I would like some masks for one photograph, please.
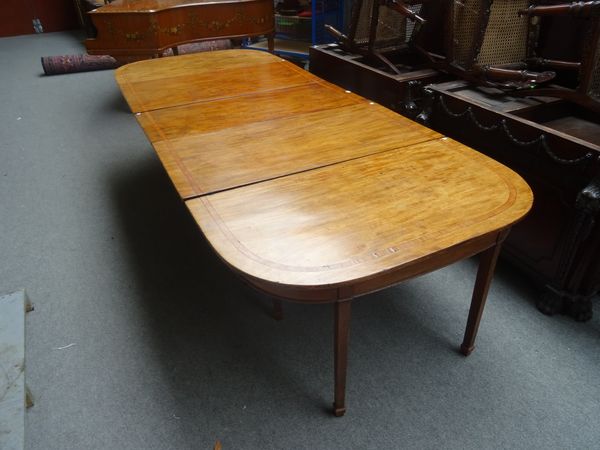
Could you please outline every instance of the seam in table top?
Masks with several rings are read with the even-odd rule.
[[[340,160],[290,172],[254,181],[251,181],[233,186],[223,188],[199,194],[195,194],[181,199],[186,202],[203,197],[206,197],[211,195],[258,184],[296,175],[337,165],[344,163],[369,157],[380,154],[397,150],[408,146],[409,144],[398,146],[390,148],[378,150],[362,155],[348,158]],[[445,139],[441,137],[439,138],[429,138],[409,145],[418,145],[433,141]],[[196,183],[192,183],[193,187],[197,187]]]

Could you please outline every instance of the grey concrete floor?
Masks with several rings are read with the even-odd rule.
[[[147,141],[121,97],[111,71],[43,77],[40,56],[83,52],[80,34],[54,33],[0,39],[0,292],[26,288],[37,309],[27,317],[26,377],[37,402],[27,413],[26,448],[30,450],[73,449],[210,449],[218,438],[226,449],[537,448],[541,449],[600,448],[600,319],[580,324],[566,317],[544,317],[534,308],[535,289],[507,264],[501,262],[492,288],[474,354],[467,358],[458,355],[477,263],[470,260],[361,299],[353,307],[348,387],[349,410],[344,418],[334,418],[328,412],[332,398],[332,310],[327,306],[285,304],[285,320],[277,322],[268,317],[268,301],[249,293],[213,255],[178,198]]]

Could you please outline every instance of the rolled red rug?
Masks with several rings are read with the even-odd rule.
[[[106,55],[97,55],[80,54],[74,55],[47,56],[40,58],[45,75],[52,75],[70,73],[114,69],[123,64],[118,62],[113,57]],[[206,41],[181,45],[178,48],[180,54],[186,54],[217,50],[222,50],[231,48],[231,41],[227,39]],[[164,56],[168,56],[172,55],[172,50],[168,49],[164,52]]]
[[[115,69],[120,65],[115,59],[107,55],[94,55],[81,54],[77,55],[67,55],[42,57],[41,62],[45,75],[51,75],[99,70]]]

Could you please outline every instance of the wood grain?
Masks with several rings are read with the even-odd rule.
[[[245,66],[248,53],[232,51],[193,56],[187,65],[168,61],[170,72],[155,63],[139,63],[118,73],[117,78],[132,109],[140,108],[139,120],[195,221],[219,256],[253,286],[272,296],[304,302],[335,302],[334,339],[334,414],[341,417],[346,411],[345,395],[351,299],[484,251],[462,349],[465,354],[473,348],[500,244],[512,225],[531,209],[532,192],[520,177],[502,165],[458,143],[382,107],[322,81],[271,55],[259,56],[257,64]],[[189,65],[212,61],[215,70],[193,72]]]
[[[315,82],[314,78],[307,72],[282,59],[254,50],[228,50],[207,53],[207,58],[198,59],[193,57],[199,55],[185,55],[151,61],[142,61],[124,66],[116,70],[116,79],[122,90],[132,111],[139,112],[188,104],[257,93]],[[223,84],[217,80],[227,79]],[[134,70],[137,66],[144,70]]]
[[[274,3],[270,0],[219,0],[205,1],[147,0],[114,0],[113,2],[91,11],[89,15],[97,32],[97,37],[85,40],[85,44],[89,54],[108,54],[124,62],[160,56],[166,48],[172,48],[185,43],[222,38],[236,38],[263,35],[269,40],[269,49],[272,50],[274,30]]]
[[[186,198],[232,188],[323,166],[354,158],[420,142],[439,137],[439,134],[375,104],[364,101],[358,104],[340,107],[334,110],[324,110],[260,122],[252,122],[214,132],[155,142],[154,147],[163,162],[182,197]],[[361,123],[361,127],[348,127],[353,123]]]
[[[250,95],[244,102],[237,97],[232,97],[146,112],[136,116],[151,142],[156,142],[191,136],[249,124],[298,115],[305,113],[332,109],[365,102],[361,97],[343,92],[327,83],[314,81],[306,84],[285,89],[275,89]],[[198,141],[203,138],[198,136]]]
[[[358,283],[424,258],[434,258],[437,252],[497,230],[509,227],[529,210],[532,200],[531,192],[523,180],[508,169],[454,141],[438,139],[282,178],[190,200],[186,204],[217,253],[229,264],[246,276],[281,285],[302,286],[311,289],[336,287]]]
[[[242,70],[249,67],[255,67],[262,64],[271,64],[276,61],[284,61],[279,58],[274,59],[273,56],[263,52],[237,49],[235,50],[219,51],[203,53],[199,59],[197,54],[182,55],[175,58],[163,58],[132,63],[116,69],[115,77],[120,86],[127,84],[134,88],[138,82],[157,80],[168,81],[171,76],[177,76],[183,74],[195,74],[199,75],[227,70],[233,71]]]
[[[276,295],[302,300],[331,301],[339,296],[335,289],[348,285],[355,294],[367,292],[479,252],[495,244],[496,235],[522,217],[531,208],[532,193],[520,177],[494,161],[382,107],[325,82],[287,62],[267,53],[233,50],[160,61],[148,61],[123,67],[116,76],[130,105],[134,97],[147,111],[137,115],[175,186],[218,254],[259,288]],[[249,83],[239,74],[247,74],[255,83]],[[164,93],[156,90],[159,85],[165,86]]]

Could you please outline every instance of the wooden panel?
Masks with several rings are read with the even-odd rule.
[[[73,0],[5,0],[0,3],[0,37],[28,34],[34,34],[33,21],[34,17],[40,19],[45,32],[53,32],[76,28],[79,27],[76,10]]]
[[[77,16],[77,11],[73,0],[32,0],[34,4],[34,9],[36,17],[40,19],[45,32],[56,32],[80,27]]]
[[[115,0],[115,1],[90,12],[90,18],[97,31],[96,37],[85,42],[89,54],[108,54],[122,61],[136,59],[145,59],[162,54],[165,49],[191,42],[221,38],[238,38],[263,35],[268,37],[269,47],[272,51],[274,27],[274,4],[272,0],[241,0],[187,1],[183,2],[173,1]]]
[[[0,3],[0,37],[13,36],[15,35],[30,34],[34,32],[32,20],[34,18],[33,13],[29,5],[20,0],[7,0]]]
[[[337,108],[334,112],[328,110],[309,113],[269,121],[250,123],[206,134],[197,134],[176,139],[159,141],[153,144],[181,196],[187,198],[310,169],[350,159],[438,138],[439,134],[373,103],[364,100],[359,104]],[[245,100],[252,104],[252,97]],[[278,92],[284,97],[286,92]]]
[[[198,60],[189,55],[160,59],[167,62],[163,65],[158,64],[145,66],[147,70],[140,73],[132,68],[139,63],[133,63],[131,68],[117,71],[116,78],[133,112],[140,112],[198,102],[262,92],[305,84],[311,82],[312,78],[309,73],[280,58],[265,58],[268,54],[251,50],[227,50],[231,52],[218,66],[212,66],[210,57]],[[240,63],[236,63],[235,57],[247,54],[248,58],[244,57]],[[195,60],[202,68],[196,71],[193,64],[187,65]],[[153,67],[161,67],[159,73],[150,74]],[[217,82],[227,76],[227,83]],[[222,54],[222,52],[210,52],[214,54]],[[253,65],[251,61],[258,61]]]
[[[173,76],[181,75],[182,73],[202,75],[225,70],[242,70],[249,67],[255,67],[262,64],[270,64],[274,62],[273,56],[263,52],[248,50],[229,50],[203,53],[201,58],[193,54],[180,56],[176,58],[164,58],[133,63],[118,68],[115,72],[116,81],[121,85],[125,84],[131,89],[135,89],[140,82],[153,81],[167,81]],[[283,61],[280,57],[274,60]],[[124,92],[125,98],[129,94]]]
[[[531,191],[522,179],[500,164],[454,141],[444,138],[365,157],[323,168],[189,200],[186,204],[210,242],[227,263],[249,277],[275,284],[309,288],[328,288],[361,282],[380,276],[387,281],[390,271],[400,271],[421,259],[434,259],[436,253],[510,225],[529,211],[532,200]]]
[[[309,49],[310,63],[310,72],[337,85],[353,91],[366,98],[373,100],[382,105],[392,109],[403,108],[409,99],[409,90],[411,100],[420,100],[420,95],[416,95],[410,87],[411,83],[417,82],[425,85],[442,80],[448,76],[432,69],[412,70],[400,75],[388,73],[378,69],[372,69],[364,63],[366,58],[354,54],[343,53],[337,45],[330,44],[319,46],[313,46]],[[412,67],[416,64],[411,60],[415,55],[409,55],[399,61],[403,64]]]
[[[151,141],[155,143],[162,140],[172,139],[221,130],[226,128],[285,117],[289,117],[299,114],[341,107],[364,102],[362,98],[353,94],[341,91],[337,87],[316,80],[310,83],[286,89],[264,92],[247,97],[242,103],[237,97],[170,108],[161,109],[136,115],[137,119]]]

